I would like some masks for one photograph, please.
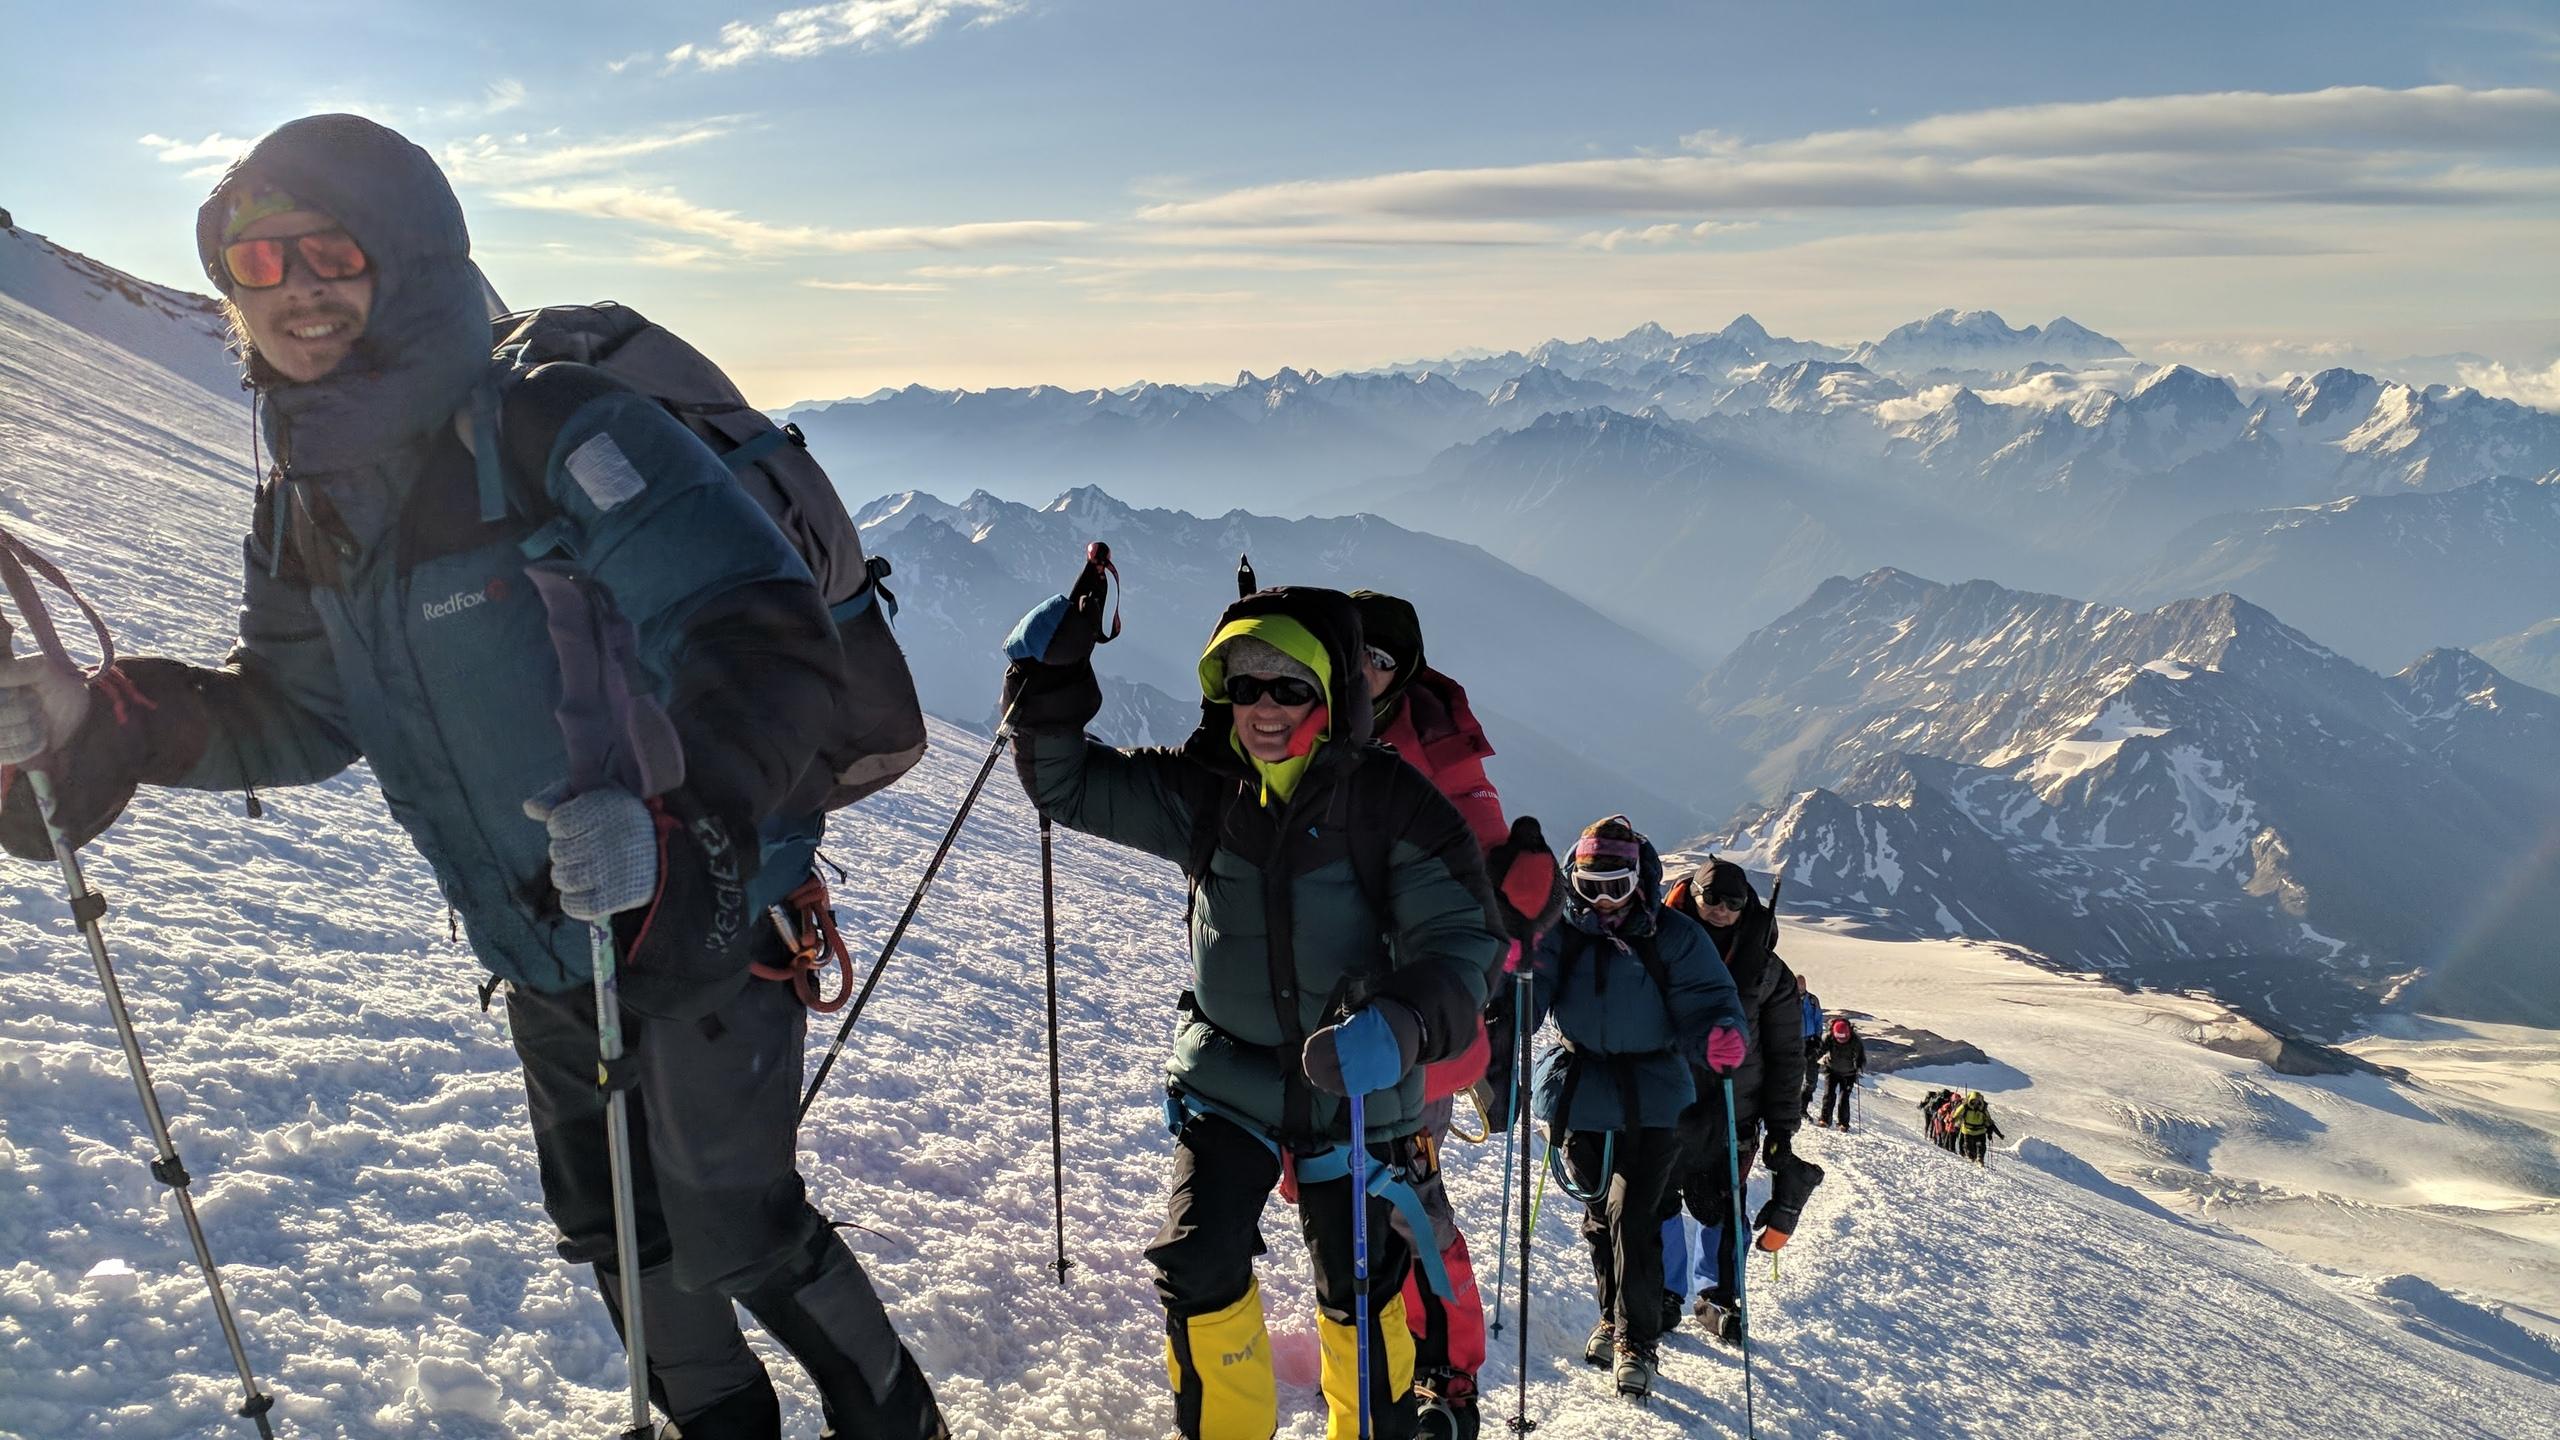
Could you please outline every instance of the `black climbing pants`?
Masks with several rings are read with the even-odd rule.
[[[788,984],[757,979],[699,1021],[659,1021],[624,1012],[624,1033],[637,1079],[630,1093],[635,1202],[653,1396],[694,1440],[702,1415],[771,1416],[771,1382],[740,1331],[732,1302],[743,1305],[808,1371],[840,1435],[925,1440],[946,1433],[929,1385],[901,1342],[862,1264],[808,1200],[796,1166],[797,1113],[807,1012]],[[560,1232],[562,1257],[592,1267],[617,1313],[620,1266],[592,990],[547,995],[511,986],[507,1009],[515,1047],[523,1064],[546,1211]],[[761,1417],[728,1432],[746,1440],[768,1440],[777,1421]]]

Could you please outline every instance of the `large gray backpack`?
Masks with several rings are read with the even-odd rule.
[[[809,566],[829,607],[852,683],[848,700],[819,755],[834,779],[823,806],[838,809],[894,783],[922,758],[927,735],[912,675],[889,625],[896,601],[882,582],[891,571],[885,558],[865,558],[857,529],[833,483],[809,451],[797,426],[775,426],[713,362],[675,335],[625,306],[607,302],[589,306],[557,306],[502,315],[493,320],[496,358],[517,375],[546,362],[569,361],[592,366],[659,402],[719,456]]]

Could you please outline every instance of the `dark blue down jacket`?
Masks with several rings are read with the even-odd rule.
[[[1535,1112],[1542,1121],[1569,1131],[1608,1132],[1632,1127],[1671,1128],[1698,1096],[1692,1066],[1702,1065],[1709,1033],[1720,1024],[1748,1034],[1733,980],[1706,931],[1687,915],[1662,905],[1662,865],[1651,842],[1643,842],[1637,898],[1616,930],[1604,928],[1600,913],[1568,889],[1564,916],[1542,938],[1529,958],[1536,981],[1532,1028],[1551,1014],[1565,1039],[1535,1076]],[[1648,947],[1659,961],[1660,982],[1641,957]]]

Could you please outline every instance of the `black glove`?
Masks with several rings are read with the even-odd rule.
[[[1055,595],[1033,608],[1017,624],[1004,647],[1009,660],[1002,692],[1002,712],[1017,731],[1052,730],[1080,733],[1101,708],[1101,691],[1091,664],[1091,651],[1100,638],[1097,598]]]
[[[1792,1154],[1798,1123],[1773,1124],[1768,1127],[1763,1149],[1763,1159],[1766,1166],[1775,1172]]]
[[[750,913],[747,895],[760,863],[760,846],[751,828],[714,814],[695,793],[680,787],[652,803],[658,817],[661,851],[657,891],[649,906],[616,914],[613,923],[619,958],[621,999],[634,1011],[659,1019],[689,1021],[715,1010],[743,988],[755,950],[750,942],[758,917]]]
[[[1540,824],[1534,817],[1524,816],[1514,819],[1509,836],[1487,855],[1487,874],[1495,889],[1499,913],[1506,935],[1526,946],[1553,924],[1561,913],[1563,886],[1556,859],[1544,838]]]
[[[1061,666],[1018,660],[1008,665],[1004,678],[1001,704],[1017,734],[1044,731],[1080,734],[1103,706],[1097,675],[1088,659]]]

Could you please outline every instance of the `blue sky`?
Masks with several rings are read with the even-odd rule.
[[[1996,309],[2021,325],[2065,313],[2154,353],[2249,369],[2473,350],[2559,391],[2560,181],[2560,11],[2535,5],[2277,4],[1227,4],[1212,0],[869,0],[788,10],[756,0],[355,5],[21,6],[0,68],[1,200],[24,226],[149,278],[200,288],[187,227],[212,172],[264,129],[314,109],[354,109],[402,129],[445,161],[465,199],[483,265],[512,304],[618,297],[696,338],[766,403],[861,393],[883,384],[1109,384],[1351,365],[1661,324],[1704,330],[1748,309],[1777,332],[1849,342],[1945,305]]]

